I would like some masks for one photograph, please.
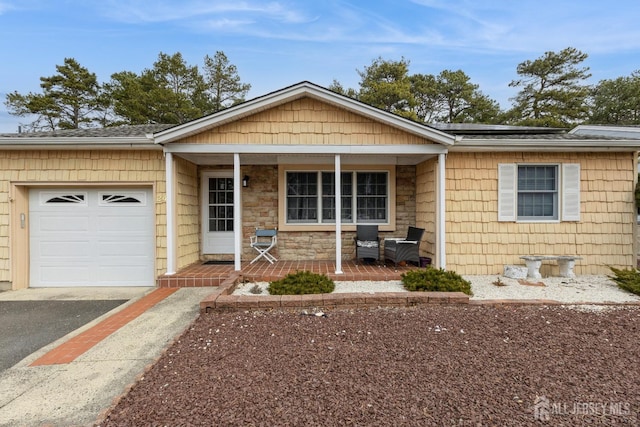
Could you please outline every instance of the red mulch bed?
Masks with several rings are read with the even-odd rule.
[[[137,383],[106,416],[100,426],[166,425],[271,426],[423,426],[640,425],[640,308],[624,308],[604,313],[582,312],[561,307],[428,306],[417,308],[330,311],[325,318],[288,312],[213,313],[202,315]],[[540,411],[533,411],[537,397]],[[549,418],[546,423],[536,418]]]

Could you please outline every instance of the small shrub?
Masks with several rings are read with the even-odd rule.
[[[468,295],[472,295],[471,287],[471,283],[452,271],[446,271],[442,269],[438,269],[431,267],[427,267],[426,269],[412,270],[401,275],[403,284],[408,291],[430,291],[453,292],[462,292]]]
[[[299,271],[301,272],[292,273],[279,280],[270,282],[268,292],[273,295],[295,295],[310,294],[331,293],[335,288],[334,281],[325,275],[313,273],[308,271]]]
[[[622,270],[611,267],[609,267],[614,274],[614,276],[608,276],[622,289],[637,295],[640,295],[640,271],[637,269],[626,269]]]
[[[254,284],[249,290],[250,293],[253,294],[260,294],[262,293],[262,289],[258,284]]]

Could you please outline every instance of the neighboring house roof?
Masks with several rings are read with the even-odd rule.
[[[160,132],[155,135],[156,142],[160,144],[170,143],[184,138],[222,125],[265,110],[306,97],[318,100],[407,132],[447,146],[453,145],[456,140],[455,136],[442,131],[369,105],[306,81],[299,83],[254,99],[207,116],[174,127]]]
[[[459,136],[454,147],[450,147],[448,151],[467,151],[471,152],[480,151],[516,151],[520,152],[529,151],[533,152],[572,151],[590,152],[615,150],[620,151],[634,151],[640,149],[640,143],[632,138],[613,135],[606,135],[575,133],[561,128],[476,124],[434,124],[433,126]]]
[[[640,139],[640,126],[623,126],[601,125],[580,125],[570,131],[569,133],[577,135],[587,135],[612,137],[619,137],[636,139]]]

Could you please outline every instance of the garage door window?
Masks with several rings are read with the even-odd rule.
[[[99,204],[102,206],[115,205],[146,205],[145,194],[143,193],[131,193],[127,194],[117,193],[118,194],[110,193],[100,193],[100,200]]]
[[[52,193],[42,193],[41,198],[45,205],[56,204],[86,204],[86,194],[74,194]]]

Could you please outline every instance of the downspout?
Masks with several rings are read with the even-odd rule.
[[[172,275],[176,273],[176,250],[175,227],[175,216],[174,193],[174,166],[172,153],[168,152],[165,152],[165,162],[166,211],[166,239],[167,245],[166,250],[167,262],[165,275]]]
[[[335,176],[334,180],[335,184],[335,231],[336,241],[335,245],[336,247],[336,274],[343,274],[342,268],[341,227],[341,156],[337,153],[335,156]]]
[[[242,234],[242,214],[241,197],[242,185],[240,175],[240,157],[239,153],[234,153],[234,171],[233,173],[234,187],[237,191],[234,191],[234,267],[235,271],[240,271],[241,269]]]
[[[445,232],[446,219],[445,210],[445,169],[446,153],[440,153],[438,159],[438,177],[437,181],[438,185],[437,198],[438,196],[437,205],[438,208],[437,217],[437,257],[438,262],[437,267],[442,269],[446,269],[446,255]]]

